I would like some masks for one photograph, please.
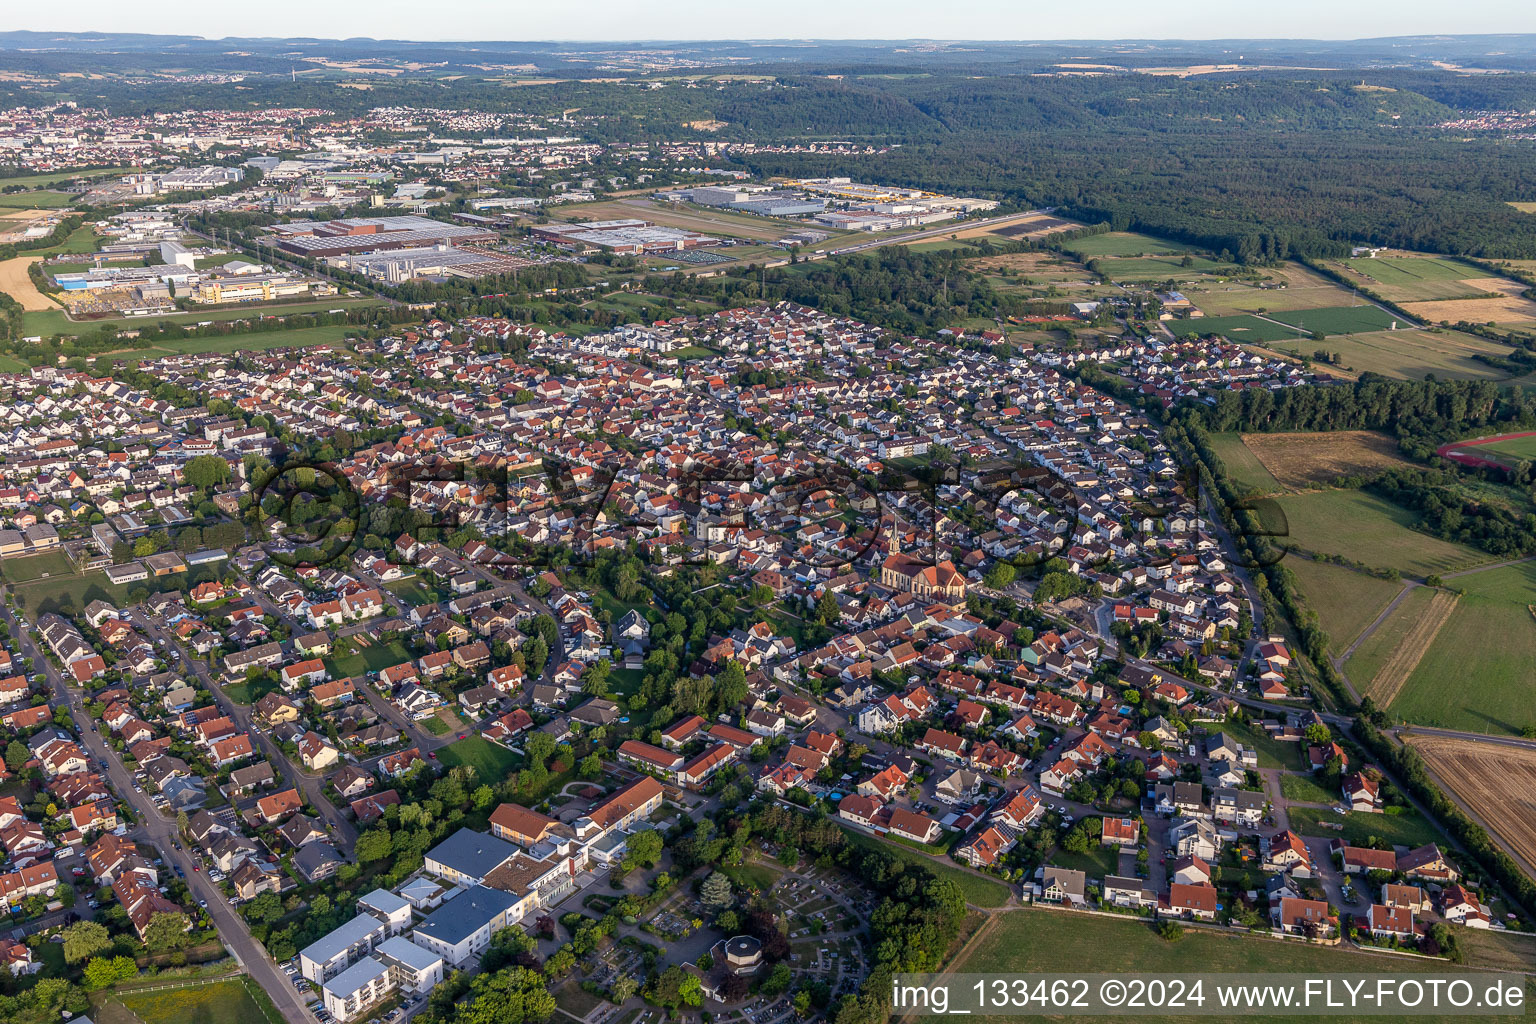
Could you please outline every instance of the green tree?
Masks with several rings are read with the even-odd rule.
[[[185,482],[191,486],[205,490],[225,484],[230,481],[230,471],[227,462],[221,457],[214,455],[198,455],[187,461],[183,469]]]
[[[120,980],[135,977],[139,971],[133,958],[124,955],[110,958],[92,958],[83,970],[82,981],[85,988],[91,991],[107,988]]]
[[[179,912],[157,912],[150,919],[144,930],[144,944],[151,953],[165,953],[184,950],[191,940],[187,928],[188,921],[185,915]]]
[[[358,863],[369,863],[385,859],[390,856],[392,849],[392,840],[389,832],[382,828],[374,828],[360,834],[356,842],[355,851]]]
[[[534,732],[529,735],[525,745],[525,751],[531,764],[545,766],[556,749],[556,741],[548,733],[540,732]]]
[[[718,911],[727,909],[735,903],[731,880],[721,872],[717,871],[707,876],[700,887],[701,900],[707,908]]]
[[[6,746],[4,757],[6,765],[11,772],[18,772],[31,756],[29,748],[18,739],[12,739]]]
[[[515,966],[489,974],[478,975],[470,985],[470,999],[458,1005],[452,1019],[455,1024],[524,1024],[549,1020],[555,1010],[555,1002],[541,974],[522,966]]]
[[[660,833],[653,829],[646,829],[633,834],[627,842],[627,859],[632,859],[649,867],[653,867],[661,855],[663,844]]]
[[[994,564],[985,575],[984,582],[990,588],[996,590],[1002,590],[1014,582],[1017,575],[1016,569],[1009,563],[1000,561]]]
[[[787,991],[793,979],[791,969],[787,963],[781,962],[776,964],[762,983],[760,990],[763,995],[770,997],[775,997]]]
[[[639,981],[631,975],[625,974],[615,979],[610,989],[610,996],[613,1003],[622,1004],[635,994],[639,988]]]
[[[269,892],[264,892],[247,904],[244,910],[244,914],[248,921],[260,924],[269,924],[280,919],[284,912],[281,902],[275,893]],[[360,837],[358,842],[360,847],[364,837]],[[385,839],[388,840],[388,836],[385,832]]]
[[[66,927],[63,932],[63,951],[67,963],[74,964],[84,961],[95,955],[111,948],[113,944],[108,929],[103,925],[94,921],[80,921]]]

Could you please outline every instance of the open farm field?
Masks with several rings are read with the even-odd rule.
[[[1396,441],[1386,435],[1372,431],[1335,431],[1318,433],[1297,432],[1242,434],[1241,442],[1273,478],[1286,488],[1302,488],[1328,482],[1342,476],[1371,475],[1390,469],[1413,465],[1398,453]]]
[[[1391,706],[1401,690],[1421,662],[1454,612],[1458,599],[1454,593],[1436,589],[1422,612],[1412,623],[1396,647],[1369,681],[1360,681],[1363,688],[1381,708]]]
[[[1510,351],[1507,346],[1459,332],[1436,328],[1428,330],[1390,330],[1342,335],[1330,335],[1322,341],[1302,340],[1273,342],[1266,346],[1272,350],[1294,356],[1309,355],[1320,349],[1336,355],[1338,365],[1355,373],[1374,372],[1397,379],[1420,380],[1432,372],[1439,378],[1472,379],[1508,379],[1508,373],[1475,358],[1478,354],[1505,358]]]
[[[1391,704],[1391,715],[1412,723],[1486,733],[1517,734],[1527,726],[1536,726],[1536,702],[1531,701],[1530,666],[1536,662],[1536,618],[1530,607],[1536,604],[1536,563],[1523,562],[1458,577],[1450,582],[1465,594]]]
[[[1205,275],[1225,275],[1237,271],[1236,265],[1211,260],[1204,257],[1174,254],[1165,256],[1147,256],[1120,258],[1108,257],[1098,258],[1095,266],[1107,280],[1127,282],[1163,281],[1169,279],[1177,281],[1193,280]]]
[[[0,177],[0,188],[17,185],[27,188],[41,188],[78,179],[87,179],[92,180],[134,172],[136,168],[126,167],[114,167],[86,170],[75,170],[16,176]]]
[[[1045,214],[1034,214],[1014,222],[982,229],[972,229],[960,232],[960,237],[993,236],[999,237],[1012,241],[1036,239],[1064,231],[1076,229],[1083,226],[1075,222]]]
[[[1194,247],[1133,232],[1110,232],[1071,240],[1062,247],[1066,250],[1082,258],[1113,256],[1120,257],[1151,256],[1194,252]]]
[[[1530,287],[1518,281],[1496,278],[1486,278],[1487,286],[1480,291],[1502,293],[1496,297],[1468,298],[1445,301],[1432,301],[1405,303],[1404,308],[1425,321],[1480,324],[1489,322],[1519,324],[1536,322],[1536,303],[1521,294]]]
[[[1422,620],[1435,594],[1433,588],[1412,588],[1397,606],[1368,637],[1364,638],[1344,665],[1344,669],[1357,690],[1364,694],[1370,693],[1370,684]],[[1336,648],[1347,645],[1334,644]]]
[[[212,321],[253,320],[263,317],[278,317],[381,305],[377,299],[352,297],[334,298],[283,304],[231,306],[223,308],[142,318],[116,318],[75,321],[68,319],[62,309],[52,308],[23,315],[23,333],[49,337],[58,334],[79,336],[91,333],[103,325],[131,329],[165,321],[187,326]]]
[[[25,313],[57,309],[57,304],[37,289],[28,272],[28,267],[42,259],[37,256],[18,256],[0,263],[0,291],[17,300]]]
[[[964,954],[944,969],[958,973],[1077,972],[1090,962],[1094,971],[1123,974],[1227,973],[1237,975],[1262,972],[1353,973],[1419,973],[1445,969],[1434,960],[1380,956],[1353,950],[1189,929],[1176,944],[1160,939],[1146,921],[1100,917],[1027,907],[1000,915]],[[976,1019],[1005,1024],[1059,1018],[1009,1015]],[[1201,1020],[1196,1017],[1137,1014],[1137,1020],[1165,1022]],[[1243,1015],[1244,1021],[1277,1022],[1295,1018]],[[1380,1019],[1361,1015],[1334,1017],[1341,1024]],[[942,1017],[913,1015],[916,1020],[937,1021]],[[1470,957],[1468,966],[1484,966]]]
[[[1422,256],[1378,256],[1335,261],[1334,265],[1350,280],[1354,280],[1390,301],[1402,303],[1432,300],[1462,298],[1493,290],[1490,286],[1496,279],[1485,271],[1453,259]]]
[[[1064,255],[1052,252],[1027,252],[979,257],[967,264],[970,268],[988,275],[1018,275],[1029,279],[1044,282],[1080,281],[1095,278],[1082,264]]]
[[[1266,315],[1273,319],[1295,327],[1309,334],[1321,332],[1330,335],[1364,333],[1391,329],[1394,323],[1398,329],[1413,325],[1405,324],[1401,318],[1374,305],[1353,305],[1300,310],[1279,311]]]
[[[143,349],[125,349],[103,354],[107,359],[120,357],[131,363],[135,363],[173,353],[226,352],[309,346],[340,343],[355,329],[344,325],[335,325],[259,333],[201,337],[157,342],[154,347]]]
[[[51,190],[37,190],[24,192],[0,193],[0,208],[47,209],[55,209],[70,206],[75,200],[74,195]]]
[[[1328,633],[1333,651],[1342,652],[1365,629],[1402,589],[1402,583],[1383,579],[1345,567],[1293,555],[1283,563],[1296,577],[1305,604],[1318,615],[1319,623]]]
[[[1449,737],[1410,734],[1406,740],[1424,759],[1430,769],[1489,829],[1510,846],[1528,872],[1536,865],[1536,748],[1489,744]]]
[[[1270,311],[1334,307],[1350,301],[1350,293],[1331,280],[1300,264],[1287,263],[1280,267],[1267,270],[1269,280],[1255,283],[1239,280],[1206,283],[1196,282],[1183,287],[1183,293],[1209,317],[1227,316],[1246,313],[1266,313]]]
[[[1281,496],[1277,500],[1286,517],[1289,544],[1308,551],[1342,555],[1364,564],[1418,574],[1441,573],[1469,567],[1492,560],[1490,555],[1467,546],[1441,540],[1415,530],[1416,514],[1368,493],[1356,490],[1328,490]]]
[[[1296,329],[1248,314],[1240,314],[1231,316],[1205,317],[1169,321],[1165,324],[1174,335],[1181,338],[1219,335],[1233,342],[1243,344],[1266,345],[1276,342],[1288,342],[1301,340],[1302,333]]]
[[[1244,492],[1271,493],[1282,489],[1282,485],[1273,475],[1245,441],[1243,435],[1235,432],[1210,434],[1210,443],[1234,483]]]

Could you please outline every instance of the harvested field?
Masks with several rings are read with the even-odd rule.
[[[1343,476],[1369,475],[1410,464],[1398,454],[1396,442],[1386,435],[1370,431],[1337,431],[1320,433],[1241,434],[1241,440],[1263,466],[1282,486],[1293,489],[1325,483]]]
[[[0,263],[0,292],[4,292],[20,302],[25,312],[33,312],[57,308],[57,304],[38,291],[28,273],[28,266],[41,260],[41,256],[21,256]]]
[[[974,229],[970,232],[961,232],[960,237],[965,238],[974,235],[996,235],[1012,240],[1041,238],[1050,234],[1082,227],[1078,223],[1048,215],[1040,214],[1026,218],[1014,223],[983,229]]]
[[[1449,737],[1409,735],[1407,740],[1423,757],[1430,769],[1489,829],[1510,846],[1529,873],[1536,864],[1536,747],[1489,744]]]
[[[1456,607],[1457,595],[1448,591],[1436,590],[1422,616],[1415,621],[1402,641],[1375,676],[1363,688],[1380,707],[1389,707],[1419,664]]]
[[[1452,300],[1405,303],[1403,308],[1426,321],[1458,323],[1517,322],[1536,321],[1536,303],[1521,295],[1529,286],[1516,281],[1499,278],[1483,278],[1465,282],[1477,286],[1480,292],[1501,292],[1503,296],[1495,298],[1472,298]]]
[[[979,257],[969,264],[971,268],[983,273],[992,274],[1010,272],[1029,276],[1059,274],[1069,274],[1077,277],[1092,276],[1082,265],[1068,256],[1053,252],[1023,252]]]

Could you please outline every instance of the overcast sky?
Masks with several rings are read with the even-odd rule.
[[[519,0],[261,0],[253,4],[205,0],[75,0],[64,7],[8,0],[0,28],[48,31],[102,31],[232,36],[345,38],[360,37],[429,40],[878,39],[1098,39],[1307,38],[1340,39],[1443,33],[1472,34],[1536,31],[1536,3],[1519,0],[1288,0],[1282,3],[1221,0],[1100,0],[1090,3],[1062,3],[1055,0],[963,0],[947,3],[920,0],[762,0],[753,4],[718,0],[589,0],[536,3]]]

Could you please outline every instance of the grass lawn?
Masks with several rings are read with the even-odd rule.
[[[20,185],[28,188],[39,188],[74,180],[78,178],[92,180],[134,172],[136,168],[124,167],[107,167],[109,168],[83,169],[4,177],[0,179],[0,188],[16,185]]]
[[[439,597],[436,590],[426,585],[420,576],[385,584],[385,588],[397,597],[406,607],[439,602]]]
[[[1536,619],[1527,606],[1536,603],[1536,565],[1524,563],[1479,572],[1450,581],[1465,593],[1389,709],[1393,715],[1419,724],[1493,733],[1515,733],[1536,723],[1536,703],[1530,699],[1530,666],[1536,662]]]
[[[419,725],[427,732],[432,735],[445,735],[449,730],[450,726],[437,715],[434,715],[427,718],[420,720]]]
[[[1536,459],[1536,436],[1526,436],[1516,437],[1476,446],[1468,450],[1475,454],[1482,455],[1494,453],[1508,457],[1513,460],[1525,459],[1527,460]]]
[[[1308,551],[1343,555],[1371,566],[1390,568],[1422,575],[1464,568],[1492,560],[1490,555],[1463,545],[1443,541],[1412,529],[1418,515],[1367,492],[1354,490],[1328,490],[1284,496],[1276,499],[1286,515],[1289,545]]]
[[[554,992],[556,1007],[579,1020],[584,1018],[602,1002],[600,998],[582,989],[576,981],[570,981]]]
[[[1320,331],[1328,335],[1358,333],[1388,330],[1394,322],[1400,329],[1406,325],[1404,318],[1373,305],[1359,305],[1288,311],[1278,311],[1267,315],[1272,319],[1294,326],[1310,334],[1315,334]]]
[[[1087,236],[1064,243],[1063,249],[1080,257],[1109,256],[1119,257],[1181,253],[1193,251],[1192,247],[1142,234],[1131,232],[1111,232]]]
[[[29,371],[30,365],[23,360],[13,356],[7,355],[0,355],[0,372],[23,373]]]
[[[1282,486],[1243,442],[1240,434],[1236,432],[1210,434],[1211,445],[1235,485],[1243,491],[1267,494],[1282,490]]]
[[[477,784],[482,782],[494,785],[507,777],[521,761],[515,754],[478,736],[470,736],[439,750],[439,760],[446,766],[450,767],[461,764],[470,764],[477,770]]]
[[[1260,768],[1283,768],[1304,771],[1308,769],[1305,751],[1302,744],[1278,741],[1269,736],[1261,726],[1230,721],[1208,726],[1212,733],[1219,731],[1226,733],[1246,746],[1251,747],[1255,750]]]
[[[278,684],[267,679],[263,679],[252,683],[240,682],[223,686],[223,691],[230,699],[239,704],[250,706],[267,694],[278,689]]]
[[[30,250],[27,255],[38,255],[49,256],[63,254],[82,254],[96,252],[99,247],[99,238],[90,226],[82,225],[70,233],[63,242],[41,250]]]
[[[1349,568],[1294,555],[1285,560],[1284,565],[1296,578],[1306,605],[1317,613],[1320,625],[1329,634],[1332,650],[1342,652],[1365,629],[1402,589],[1402,584],[1394,580],[1386,580]]]
[[[1401,814],[1356,812],[1340,815],[1328,808],[1291,808],[1288,812],[1291,830],[1305,836],[1341,837],[1351,845],[1365,845],[1373,836],[1399,846],[1417,847],[1428,843],[1445,841],[1443,834],[1426,819],[1409,808]],[[1318,822],[1343,823],[1343,831],[1321,826]]]
[[[118,606],[129,603],[128,596],[130,585],[115,586],[110,583],[103,571],[98,570],[78,575],[57,576],[14,585],[12,589],[29,617],[35,617],[40,607],[66,607],[81,612],[92,600],[101,599]],[[156,579],[156,589],[178,589],[183,587],[188,577],[185,573]]]
[[[226,981],[151,992],[127,992],[118,994],[118,1000],[146,1024],[273,1024],[281,1024],[281,1018],[271,1018],[267,1009],[257,1002],[243,980],[235,979]]]
[[[1146,922],[1038,909],[1020,909],[1005,913],[963,960],[946,966],[946,970],[967,973],[1063,972],[1144,973],[1165,976],[1181,973],[1400,973],[1445,972],[1444,962],[1372,955],[1346,949],[1188,929],[1181,940],[1172,944],[1158,937]],[[1002,1022],[1041,1021],[1046,1016],[1011,1015],[978,1019]],[[1140,1011],[1133,1016],[1139,1021],[1193,1020],[1198,1018],[1155,1015]],[[1284,1021],[1298,1018],[1243,1015],[1240,1019],[1251,1021]],[[1376,1021],[1382,1018],[1338,1016],[1333,1021]]]
[[[643,616],[650,606],[645,602],[622,602],[609,589],[604,588],[595,592],[593,596],[594,607],[608,609],[615,623],[631,610],[639,610]]]
[[[0,561],[0,573],[7,582],[24,582],[52,576],[71,575],[76,571],[75,566],[67,554],[61,549],[22,557],[7,557]]]
[[[40,190],[28,192],[10,193],[0,193],[0,208],[21,209],[49,209],[65,207],[75,202],[76,196],[55,191]]]
[[[1313,776],[1286,773],[1281,775],[1281,792],[1286,799],[1300,802],[1332,805],[1338,800],[1340,795],[1323,788]]]
[[[1119,849],[1104,847],[1095,840],[1086,853],[1078,854],[1070,853],[1058,847],[1049,857],[1050,863],[1065,868],[1084,871],[1088,879],[1101,879],[1106,875],[1119,875]]]
[[[733,867],[723,867],[719,869],[739,888],[761,892],[766,892],[775,884],[781,873],[764,865],[752,864],[744,864]]]
[[[1280,325],[1252,315],[1239,314],[1230,316],[1198,318],[1168,321],[1167,326],[1176,337],[1220,335],[1236,343],[1261,344],[1297,340],[1301,333],[1289,327]]]
[[[845,828],[849,842],[869,848],[883,850],[899,860],[927,867],[938,876],[952,880],[959,886],[968,902],[977,906],[988,908],[1002,906],[1009,896],[1009,889],[1003,883],[957,867],[953,867],[908,848],[885,842],[869,834]]]
[[[400,641],[396,640],[386,644],[374,643],[350,655],[339,656],[335,654],[327,655],[323,660],[333,679],[361,675],[368,671],[379,671],[412,659],[412,655]]]

